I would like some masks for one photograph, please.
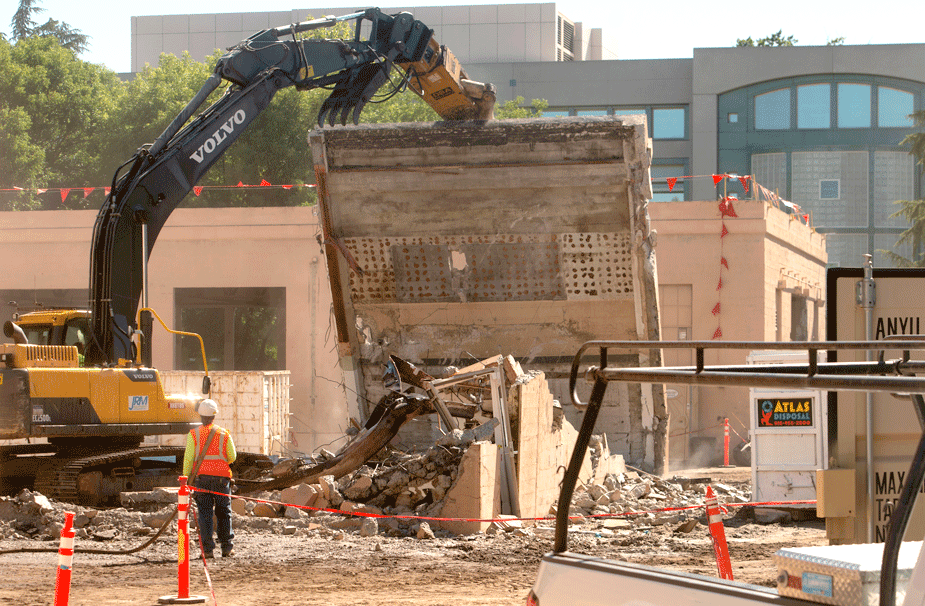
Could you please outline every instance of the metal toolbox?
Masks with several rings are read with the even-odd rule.
[[[772,557],[778,571],[777,586],[780,595],[826,604],[842,606],[877,606],[879,599],[879,588],[883,543],[869,544],[837,545],[781,549]],[[902,542],[899,556],[896,585],[897,589],[897,604],[903,604],[906,589],[922,545],[922,541]]]

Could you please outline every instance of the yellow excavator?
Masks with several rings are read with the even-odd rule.
[[[112,503],[122,492],[175,484],[183,454],[181,448],[143,445],[145,436],[185,433],[199,423],[195,408],[200,396],[165,395],[158,371],[152,367],[151,336],[154,315],[142,299],[147,283],[146,264],[161,228],[182,199],[270,102],[277,91],[291,85],[302,91],[323,87],[332,90],[319,111],[318,125],[357,122],[362,109],[384,87],[386,96],[410,87],[445,120],[491,120],[495,97],[494,86],[471,81],[451,52],[433,38],[434,31],[408,13],[387,14],[375,8],[339,17],[328,17],[261,31],[228,50],[197,94],[154,142],[142,147],[116,171],[110,191],[97,216],[92,239],[89,309],[44,310],[19,314],[4,324],[4,334],[14,342],[0,345],[0,440],[15,441],[0,446],[0,491],[8,493],[30,487],[56,499],[95,505]],[[355,36],[351,40],[303,39],[298,34],[349,20],[356,21]],[[207,97],[221,85],[228,84],[221,98],[198,114]],[[241,453],[237,470],[259,463],[260,456]],[[202,398],[209,394],[210,384],[205,366]]]

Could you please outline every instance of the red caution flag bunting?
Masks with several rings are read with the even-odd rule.
[[[671,177],[667,178],[668,188],[669,186],[669,192],[673,191],[673,189],[677,181],[677,177]]]
[[[712,314],[715,316],[721,313],[721,304],[722,303],[718,302],[717,303],[712,310]]]
[[[71,188],[62,188],[61,191],[61,200],[63,203],[71,190]]]
[[[722,226],[721,234],[721,238],[723,238],[729,234],[729,233],[724,223]]]
[[[721,257],[720,263],[727,269],[729,269],[729,267],[727,259],[725,257]]]
[[[284,189],[288,190],[292,188],[294,186],[290,185],[282,185],[281,187]]]
[[[35,191],[40,195],[45,193],[49,190],[40,188]]]
[[[262,179],[260,183],[260,186],[264,187],[269,186],[271,186],[271,183],[264,179]]]
[[[719,175],[716,174],[712,175],[714,186],[715,186],[721,181],[722,181],[725,175]]]
[[[194,186],[193,189],[194,195],[198,197],[201,193],[203,189],[203,186]]]
[[[93,187],[89,188],[83,188],[84,196],[82,197],[86,198],[95,188],[91,188]]]
[[[718,339],[722,338],[722,332],[720,327],[717,327],[716,331],[714,333],[712,338],[714,339]]]
[[[808,224],[809,222],[809,215],[807,214],[803,215],[802,214],[805,223]]]
[[[737,215],[732,204],[732,198],[725,198],[719,202],[719,209],[722,217],[727,217],[737,218]]]
[[[721,290],[723,287],[722,277],[720,277],[716,290]]]
[[[748,181],[749,177],[745,176],[740,176],[739,179],[743,187],[746,194],[749,192],[749,188]]]
[[[111,187],[104,187],[104,192],[105,196],[109,196],[111,189]]]
[[[235,186],[238,187],[245,187],[245,186],[242,181],[238,181],[240,182]]]

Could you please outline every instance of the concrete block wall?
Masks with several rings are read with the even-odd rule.
[[[539,517],[547,515],[559,496],[559,484],[564,474],[563,468],[568,464],[578,432],[565,418],[562,409],[554,405],[553,398],[544,374],[540,373],[529,377],[523,377],[508,390],[508,405],[512,418],[512,432],[515,437],[519,504],[521,517]],[[579,480],[586,482],[594,479],[590,455],[586,453]]]
[[[447,491],[440,517],[485,520],[494,519],[501,511],[501,486],[499,480],[501,476],[501,452],[498,446],[489,442],[476,442],[471,445],[463,456],[455,484]],[[433,524],[457,534],[471,534],[486,531],[491,522],[477,521],[440,521]]]

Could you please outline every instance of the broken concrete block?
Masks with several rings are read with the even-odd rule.
[[[421,522],[417,529],[416,534],[417,539],[434,539],[435,536],[429,524],[425,521]]]
[[[102,530],[98,530],[93,532],[92,537],[95,540],[102,541],[106,541],[115,539],[118,534],[118,531],[114,529],[104,529]]]
[[[626,519],[620,518],[609,518],[611,519],[606,519],[602,522],[602,526],[607,529],[614,530],[627,530],[632,528],[632,523]]]
[[[364,537],[374,536],[378,534],[378,524],[376,518],[364,518],[362,524],[360,528],[360,535]]]
[[[373,484],[372,478],[364,475],[356,477],[344,490],[344,496],[348,498],[348,499],[359,500],[367,498],[371,495],[371,491]]]
[[[382,509],[372,505],[359,503],[355,503],[351,501],[344,501],[341,505],[339,510],[348,513],[356,512],[354,513],[365,513],[377,515],[382,515],[383,513]]]
[[[524,374],[523,368],[521,366],[510,354],[503,358],[503,368],[505,373],[505,377],[509,383],[516,382],[517,378]]]
[[[654,525],[672,525],[677,524],[680,520],[680,516],[676,514],[660,513],[659,512],[651,522]]]
[[[651,490],[651,485],[647,482],[642,482],[633,486],[626,492],[628,496],[637,499],[645,498],[650,494]]]
[[[607,490],[605,486],[598,484],[592,484],[587,490],[588,496],[596,501],[602,496],[606,494]]]
[[[296,507],[286,506],[284,513],[284,517],[295,520],[302,520],[307,514],[303,510]]]
[[[296,486],[284,489],[281,493],[280,500],[284,503],[293,505],[298,507],[307,506],[311,506],[316,500],[318,493],[312,485],[302,483]]]
[[[500,423],[500,419],[493,418],[476,427],[463,432],[462,441],[464,446],[467,446],[473,442],[490,440],[494,434],[495,429]]]
[[[690,518],[684,522],[674,529],[674,533],[690,533],[696,528],[698,524],[698,520],[695,518]]]
[[[248,515],[247,506],[247,502],[241,499],[233,499],[231,504],[231,508],[233,512],[239,515],[244,516]]]
[[[344,499],[338,487],[334,476],[330,475],[320,477],[318,483],[321,488],[323,498],[336,508],[342,503]]]
[[[460,429],[455,429],[441,437],[437,440],[437,444],[441,446],[461,446],[463,443],[463,435],[464,431]]]
[[[261,503],[263,502],[255,504],[252,512],[254,516],[265,518],[274,518],[279,516],[279,511],[278,506],[267,503]]]
[[[334,529],[349,529],[353,530],[358,529],[363,525],[363,519],[354,517],[349,517],[335,520],[327,524],[328,527]]]
[[[574,503],[574,506],[585,510],[589,510],[593,509],[597,505],[596,501],[586,494],[584,494],[577,498]]]
[[[302,462],[299,458],[287,459],[279,461],[270,471],[269,474],[271,477],[278,478],[287,475],[299,467]]]

